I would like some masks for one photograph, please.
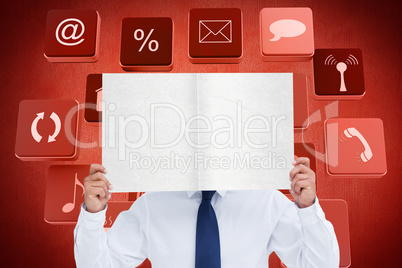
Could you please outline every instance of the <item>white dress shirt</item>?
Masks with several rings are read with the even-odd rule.
[[[339,267],[339,248],[332,224],[326,220],[317,198],[314,205],[304,209],[300,209],[279,191],[217,191],[213,197],[211,202],[216,214],[219,228],[222,268],[268,268],[268,257],[274,251],[288,267],[307,267],[326,268]],[[196,192],[148,192],[139,198],[128,211],[121,212],[111,229],[106,233],[103,228],[106,208],[102,211],[95,213],[88,213],[83,206],[74,232],[75,244],[74,250],[77,267],[135,267],[143,262],[146,257],[150,259],[153,268],[190,268],[195,266],[196,225],[198,209],[201,202],[201,191]]]

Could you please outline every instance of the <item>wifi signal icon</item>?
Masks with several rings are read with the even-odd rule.
[[[335,65],[337,70],[340,74],[341,78],[340,89],[339,91],[341,92],[345,92],[347,91],[345,83],[344,74],[344,73],[347,69],[347,65],[359,65],[359,63],[356,57],[351,54],[350,53],[345,62],[340,61],[340,62],[337,61],[335,57],[331,54],[325,59],[324,64],[325,65]]]

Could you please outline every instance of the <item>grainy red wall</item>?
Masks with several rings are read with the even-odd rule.
[[[287,7],[308,6],[313,10],[315,42],[316,48],[359,48],[363,51],[366,94],[361,101],[343,101],[339,103],[339,117],[378,117],[384,121],[388,172],[382,179],[354,178],[331,178],[326,174],[324,162],[317,162],[317,174],[320,198],[337,198],[346,200],[349,206],[352,267],[395,267],[400,261],[400,252],[402,248],[401,225],[402,218],[400,197],[402,187],[400,171],[401,95],[401,37],[400,2],[356,0],[322,1],[293,1],[289,0],[251,1],[221,1],[217,0],[187,1],[155,1],[51,0],[34,1],[15,0],[2,3],[0,22],[1,33],[0,82],[1,88],[0,121],[1,159],[0,163],[1,179],[0,209],[1,213],[1,267],[74,267],[73,246],[73,226],[52,226],[43,221],[47,171],[50,164],[68,164],[64,162],[23,162],[15,157],[14,150],[19,102],[25,99],[76,99],[82,104],[85,100],[86,75],[93,73],[123,72],[119,64],[121,20],[125,17],[148,16],[168,16],[174,20],[174,66],[172,72],[300,72],[308,75],[309,105],[310,114],[331,102],[312,100],[312,61],[303,63],[263,62],[259,50],[259,11],[264,7]],[[238,7],[243,11],[244,55],[240,64],[224,65],[196,65],[190,63],[187,54],[188,11],[195,7]],[[98,63],[50,63],[43,57],[46,14],[49,9],[77,9],[96,9],[101,17],[100,56]],[[305,141],[314,143],[318,151],[324,152],[323,122],[312,124],[304,133]],[[73,164],[86,164],[101,161],[101,149],[81,149],[79,159]],[[85,123],[82,112],[80,116],[80,136],[86,141],[98,139],[98,129]],[[114,200],[127,200],[128,194],[113,195]],[[278,259],[271,258],[272,267],[279,267]],[[295,141],[301,141],[301,134],[296,132]]]

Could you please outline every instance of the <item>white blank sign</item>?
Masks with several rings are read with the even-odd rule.
[[[293,75],[289,73],[206,73],[202,74],[103,74],[102,163],[108,171],[107,177],[114,188],[113,192],[172,191],[189,190],[239,190],[262,189],[288,189],[290,185],[288,180],[294,157],[293,118]]]

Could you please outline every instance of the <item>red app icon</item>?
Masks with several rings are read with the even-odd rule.
[[[309,158],[310,162],[310,167],[315,173],[316,171],[316,158],[314,154],[313,155],[315,147],[314,144],[310,143],[296,143],[295,142],[294,147],[295,158],[301,157],[305,157]],[[310,148],[309,150],[306,148]]]
[[[62,166],[50,166],[48,172],[46,193],[45,210],[44,218],[46,222],[53,224],[63,224],[76,223],[80,212],[81,206],[84,201],[84,179],[88,176],[90,167],[89,165],[66,165]]]
[[[312,12],[310,8],[263,8],[260,13],[261,52],[264,61],[307,61],[311,59],[314,53],[314,47],[313,24]]]
[[[240,62],[242,55],[242,13],[240,9],[236,8],[212,8],[210,9],[191,9],[189,15],[189,58],[192,63],[236,63]]]
[[[145,193],[146,192],[129,192],[128,200],[130,201],[134,201],[138,199],[141,195]]]
[[[295,143],[294,146],[294,157],[295,159],[299,157],[308,157],[310,161],[310,167],[315,173],[316,171],[316,159],[314,152],[315,148],[314,144],[310,143]],[[281,192],[286,195],[289,199],[293,199],[292,195],[291,195],[289,190],[282,189]],[[318,184],[316,180],[317,190],[318,188]],[[306,147],[311,149],[307,150]],[[289,183],[289,188],[290,186],[290,181]]]
[[[85,107],[85,112],[84,119],[89,123],[95,123],[102,122],[102,74],[91,74],[87,76],[86,92]]]
[[[307,89],[307,85],[306,76],[303,74],[294,74],[293,77],[294,101],[294,128],[299,129],[303,129],[307,128],[309,123],[308,120],[309,115],[308,114],[308,104]]]
[[[331,175],[335,176],[370,177],[382,177],[387,171],[384,134],[383,129],[383,123],[381,119],[375,118],[332,118],[325,121],[325,127],[326,150],[327,164],[327,172]]]
[[[173,69],[172,51],[173,43],[173,22],[171,18],[163,17],[165,18],[125,18],[122,22],[121,45],[120,63],[123,69],[127,71],[153,71],[157,70],[166,71]]]
[[[94,62],[98,60],[100,25],[100,17],[97,11],[91,10],[50,10],[47,15],[45,43],[45,56],[49,62]]]
[[[348,209],[347,204],[344,200],[336,199],[320,199],[319,202],[325,214],[326,219],[331,222],[334,228],[338,243],[339,247],[340,259],[339,268],[348,268],[351,264],[351,260],[350,237],[349,228]],[[286,267],[282,262],[282,267]]]
[[[131,206],[133,203],[133,201],[124,201],[122,202],[108,202],[108,207],[106,213],[106,217],[104,227],[107,230],[111,228],[116,219],[120,213],[124,211],[129,210]]]
[[[81,207],[85,199],[84,179],[88,176],[90,167],[89,165],[59,165],[55,166],[51,166],[48,171],[44,220],[51,224],[74,224],[77,222]],[[117,217],[121,212],[130,208],[133,203],[132,201],[124,201],[120,202],[108,202],[108,206],[104,225],[105,229],[109,229],[115,221]]]
[[[74,160],[78,158],[77,149],[78,117],[78,102],[74,100],[25,100],[20,102],[19,109],[15,152],[16,156],[22,160]]]
[[[315,98],[318,99],[360,99],[364,96],[365,92],[363,69],[363,64],[362,53],[360,49],[316,49],[314,57],[314,76]]]
[[[339,247],[340,253],[340,261],[339,268],[348,268],[351,264],[351,259],[350,238],[349,229],[348,208],[347,203],[343,200],[337,199],[333,200],[327,199],[321,199],[319,202],[325,214],[326,219],[332,223],[337,239]]]

